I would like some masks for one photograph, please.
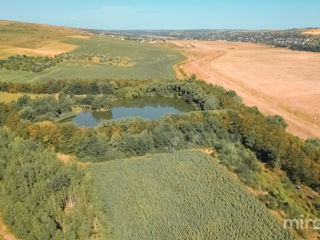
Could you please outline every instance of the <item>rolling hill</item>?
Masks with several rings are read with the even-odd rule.
[[[116,39],[108,36],[94,35],[82,30],[43,25],[1,21],[0,24],[0,57],[4,60],[11,56],[19,55],[38,56],[42,57],[46,56],[53,57],[63,53],[68,53],[68,56],[62,56],[64,61],[42,71],[25,71],[17,70],[13,67],[9,70],[4,67],[0,68],[0,81],[13,82],[26,82],[51,80],[84,79],[88,80],[99,79],[175,79],[175,74],[173,70],[173,65],[183,60],[183,56],[176,51],[165,48],[154,46],[150,44]],[[104,58],[114,62],[120,58],[120,63],[114,64],[103,64],[100,60]],[[127,61],[131,62],[131,64],[121,65],[121,59]],[[99,58],[97,61],[91,60]],[[15,64],[14,59],[11,64]]]

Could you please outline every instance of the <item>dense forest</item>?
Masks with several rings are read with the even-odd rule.
[[[101,238],[101,234],[108,235],[103,218],[101,216],[98,200],[96,198],[90,187],[91,181],[85,173],[75,165],[65,165],[57,159],[55,152],[49,149],[45,150],[42,143],[31,140],[24,140],[10,131],[0,130],[0,199],[1,213],[6,223],[16,233],[18,238],[29,240],[39,239],[43,240],[48,239],[90,239]]]
[[[1,132],[1,157],[0,187],[1,203],[6,223],[25,239],[58,239],[86,239],[97,234],[92,219],[100,219],[96,209],[84,207],[93,194],[88,186],[86,175],[75,166],[65,166],[56,159],[54,152],[73,155],[81,162],[99,162],[128,157],[144,155],[148,153],[169,152],[191,148],[210,148],[223,164],[237,173],[241,180],[251,186],[255,186],[259,180],[258,176],[261,170],[260,164],[264,163],[271,169],[282,169],[293,183],[304,183],[320,193],[320,139],[313,139],[304,141],[286,132],[287,123],[279,116],[264,117],[257,108],[245,106],[234,91],[227,91],[221,87],[210,85],[196,79],[188,79],[183,81],[158,81],[126,80],[84,81],[86,80],[39,82],[30,84],[20,83],[0,83],[0,91],[55,94],[55,96],[39,97],[35,99],[24,96],[9,104],[0,103],[0,125],[4,128]],[[71,112],[76,104],[92,105],[95,109],[107,109],[116,99],[130,99],[148,96],[162,96],[182,99],[195,107],[195,111],[179,115],[167,115],[160,120],[150,121],[138,118],[131,118],[120,120],[109,120],[94,128],[80,128],[70,123],[63,124],[56,121],[62,116]],[[270,195],[262,200],[268,203],[275,201],[280,209],[287,210],[290,206],[282,202],[275,196]],[[66,213],[71,199],[79,199],[72,217]],[[73,217],[81,212],[81,218]]]

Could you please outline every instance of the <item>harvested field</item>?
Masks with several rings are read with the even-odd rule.
[[[176,47],[189,58],[174,69],[181,78],[183,74],[189,75],[196,74],[199,79],[202,79],[209,83],[220,85],[228,89],[235,90],[242,98],[245,104],[258,107],[260,111],[267,115],[273,115],[277,114],[283,116],[289,125],[288,130],[292,133],[303,138],[307,138],[320,137],[320,110],[319,106],[320,98],[320,53],[294,51],[290,50],[255,44],[246,43],[198,41],[171,41]]]
[[[320,29],[311,29],[302,33],[305,33],[303,34],[314,35],[320,35]]]
[[[46,56],[53,57],[56,55],[67,52],[71,51],[77,48],[77,46],[75,45],[64,43],[57,41],[52,41],[45,43],[45,45],[41,47],[33,49],[29,48],[14,47],[6,45],[0,45],[0,59],[6,59],[11,56],[16,55],[40,56]]]

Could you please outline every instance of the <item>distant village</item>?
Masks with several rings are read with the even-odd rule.
[[[191,31],[176,37],[182,39],[222,41],[234,41],[238,42],[261,43],[271,45],[277,47],[283,47],[290,48],[296,50],[320,51],[320,39],[308,36],[296,30],[276,31],[210,31],[201,30],[203,31]]]
[[[306,34],[305,35],[301,29],[294,29],[290,30],[271,30],[259,31],[237,30],[138,30],[116,31],[91,30],[92,32],[110,36],[114,38],[119,38],[123,40],[128,40],[152,44],[165,42],[169,39],[192,40],[222,41],[246,42],[251,43],[260,43],[280,47],[289,48],[293,50],[298,50],[320,52],[320,36],[316,37]]]
[[[154,36],[145,33],[148,33],[144,31],[112,31],[94,30],[90,30],[91,32],[102,35],[107,35],[113,38],[116,38],[122,40],[126,40],[135,41],[143,43],[154,44],[166,42],[168,38],[167,36]]]

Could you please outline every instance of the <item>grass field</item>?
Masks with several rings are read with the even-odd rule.
[[[96,63],[92,62],[74,61],[64,62],[38,73],[16,71],[0,70],[0,81],[13,82],[29,82],[38,80],[59,79],[137,79],[174,79],[176,76],[172,66],[184,59],[181,54],[173,50],[133,41],[126,41],[105,36],[95,35],[88,36],[78,30],[40,25],[9,22],[6,24],[0,21],[0,58],[5,58],[11,55],[23,54],[34,55],[45,55],[50,56],[64,52],[70,52],[76,55],[105,55],[112,58],[119,57],[128,58],[135,63],[131,66],[116,66]],[[83,35],[75,35],[80,33]]]
[[[86,33],[80,30],[67,28],[44,25],[16,22],[8,21],[4,21],[0,20],[0,59],[4,59],[10,56],[18,54],[25,54],[35,56],[53,56],[57,54],[73,50],[78,46],[65,43],[61,41],[68,39],[69,36],[86,35]]]
[[[212,158],[204,153],[196,151],[183,151],[172,154],[161,154],[148,157],[113,161],[99,164],[90,165],[89,169],[94,179],[95,184],[105,205],[106,216],[113,226],[113,231],[116,239],[130,240],[157,239],[204,239],[230,239],[294,239],[288,233],[283,231],[280,225],[267,212],[264,207],[239,184]]]

